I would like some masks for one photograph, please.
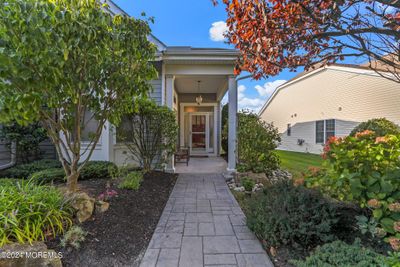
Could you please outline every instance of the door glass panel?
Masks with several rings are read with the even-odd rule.
[[[205,150],[206,148],[206,116],[204,115],[192,115],[192,144],[192,149],[195,150]]]
[[[193,115],[192,118],[192,132],[195,133],[205,132],[206,128],[206,119],[205,115]]]
[[[206,148],[206,143],[205,134],[201,133],[193,133],[192,136],[192,148],[195,150],[202,150]]]

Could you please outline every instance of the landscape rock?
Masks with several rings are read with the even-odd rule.
[[[109,203],[104,201],[99,200],[96,202],[96,206],[95,208],[96,212],[101,213],[103,213],[108,210],[110,205]]]
[[[38,267],[62,267],[61,257],[62,255],[57,253],[53,250],[48,249],[45,243],[41,242],[34,242],[32,245],[28,244],[24,244],[14,243],[5,245],[1,248],[1,252],[5,253],[5,257],[0,257],[0,266],[5,267],[29,267],[33,266]],[[15,255],[15,252],[22,256],[16,257],[9,257],[6,255]]]
[[[240,192],[244,192],[245,190],[246,189],[242,186],[238,187],[236,187],[235,186],[234,191]]]
[[[70,196],[71,202],[71,206],[77,211],[76,215],[78,220],[80,223],[84,222],[89,219],[92,215],[94,210],[95,199],[90,197],[87,193],[83,192],[78,192],[76,193],[75,193]]]

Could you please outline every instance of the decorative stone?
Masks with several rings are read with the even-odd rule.
[[[246,189],[242,186],[238,187],[236,187],[235,186],[234,191],[240,192],[244,192],[245,190]]]
[[[5,257],[0,257],[0,266],[5,267],[27,267],[31,266],[40,267],[62,267],[61,257],[62,255],[58,253],[53,250],[49,250],[46,245],[42,242],[34,242],[32,245],[28,244],[24,244],[14,243],[6,245],[1,248],[1,252],[5,253]],[[21,257],[7,257],[7,255],[14,254],[18,252]],[[25,253],[30,256],[28,257],[20,254]]]
[[[70,196],[71,200],[71,206],[77,211],[76,215],[78,220],[80,223],[84,222],[89,219],[92,215],[94,210],[94,207],[95,199],[90,197],[87,193],[83,192],[79,192],[75,193]]]
[[[96,202],[96,206],[95,208],[96,212],[103,213],[108,210],[110,205],[109,203],[104,201],[99,200],[97,201]]]

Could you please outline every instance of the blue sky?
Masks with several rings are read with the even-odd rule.
[[[152,30],[154,35],[167,45],[172,46],[213,47],[231,47],[222,40],[221,34],[224,29],[224,22],[226,19],[226,15],[223,4],[216,7],[212,5],[211,0],[144,0],[115,0],[115,2],[130,15],[136,17],[140,17],[142,12],[145,12],[147,16],[155,17],[155,23],[151,25]],[[245,80],[239,83],[239,109],[245,108],[257,111],[272,93],[276,87],[297,74],[289,71],[285,71],[279,75],[266,80],[253,81],[251,80]]]

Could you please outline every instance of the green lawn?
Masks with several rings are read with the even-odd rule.
[[[320,155],[305,153],[287,151],[283,151],[277,150],[276,152],[280,158],[281,162],[281,168],[287,170],[293,174],[295,178],[297,177],[301,177],[303,173],[307,171],[310,166],[319,167],[321,166],[323,160]]]

